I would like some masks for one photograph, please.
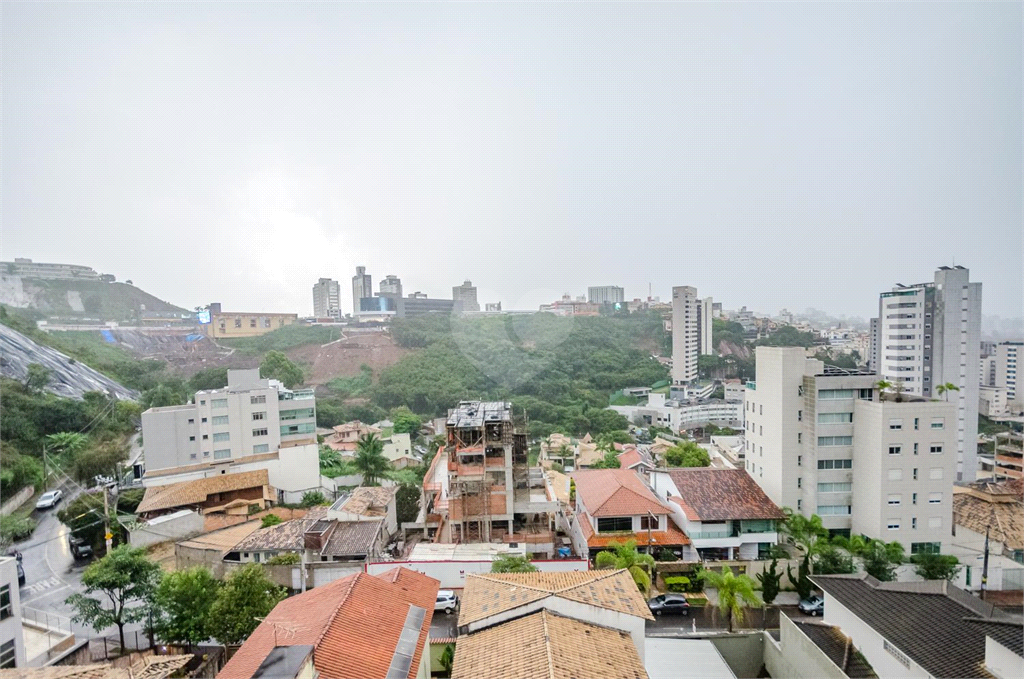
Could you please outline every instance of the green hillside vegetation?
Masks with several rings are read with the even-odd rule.
[[[184,313],[188,311],[160,299],[135,286],[124,283],[80,280],[56,280],[25,278],[22,283],[26,292],[36,300],[35,309],[47,316],[99,318],[103,320],[130,321],[139,319],[140,306],[144,305],[147,311]],[[68,291],[79,292],[84,311],[75,311],[68,302]]]
[[[323,345],[341,338],[341,328],[319,326],[289,325],[260,336],[242,338],[218,339],[218,343],[234,348],[242,352],[252,354],[262,354],[271,350],[282,351],[306,345]]]

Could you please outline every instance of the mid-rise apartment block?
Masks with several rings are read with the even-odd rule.
[[[312,288],[313,297],[314,317],[319,318],[330,318],[339,321],[341,317],[340,298],[340,286],[338,282],[328,278],[320,278]]]
[[[624,288],[616,286],[596,286],[592,287],[588,287],[588,301],[593,304],[620,304],[624,302]]]
[[[316,434],[316,403],[313,390],[289,390],[278,381],[259,378],[259,370],[228,370],[228,386],[222,389],[198,391],[191,402],[185,405],[151,408],[142,414],[145,463],[144,485],[161,485],[219,474],[265,469],[269,472],[271,486],[290,493],[319,488],[319,461]]]
[[[461,304],[462,311],[471,312],[481,311],[477,296],[477,288],[472,285],[471,281],[465,280],[463,284],[452,288],[452,298],[454,302]]]
[[[857,533],[919,549],[931,549],[950,534],[952,484],[955,478],[956,420],[954,404],[912,395],[879,394],[876,373],[842,369],[806,357],[804,349],[796,347],[757,347],[757,379],[746,386],[745,464],[748,472],[774,502],[807,516],[819,514],[825,527],[835,533]]]
[[[672,324],[673,362],[671,373],[673,384],[683,385],[698,380],[698,360],[700,344],[698,328],[698,307],[697,288],[690,286],[678,286],[672,288]]]
[[[713,297],[706,297],[708,298],[698,299],[696,308],[697,316],[697,324],[698,350],[700,355],[715,355],[715,350],[713,340]]]
[[[994,479],[1019,479],[1024,478],[1024,435],[1017,432],[1004,432],[996,435],[995,440],[995,456],[993,474]]]
[[[373,298],[372,276],[366,273],[366,268],[362,266],[358,266],[352,280],[353,316],[357,316],[360,312],[362,299]]]
[[[874,325],[871,354],[878,357],[876,370],[882,379],[899,384],[903,392],[929,398],[939,396],[939,386],[951,384],[958,388],[944,396],[955,404],[957,415],[956,431],[958,464],[957,478],[969,481],[975,479],[977,467],[977,426],[980,377],[980,337],[982,284],[969,281],[969,270],[961,266],[943,267],[936,271],[933,282],[905,286],[900,284],[890,292],[880,294],[878,323]]]

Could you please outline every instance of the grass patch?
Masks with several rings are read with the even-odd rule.
[[[260,354],[273,350],[282,351],[293,348],[312,344],[321,345],[340,339],[342,335],[341,329],[334,327],[300,325],[296,324],[282,327],[260,336],[243,338],[221,339],[217,341],[226,346],[234,348],[241,352],[253,354]]]
[[[326,384],[327,388],[344,398],[348,398],[360,396],[367,392],[372,384],[373,373],[371,368],[367,364],[360,365],[360,374],[352,377],[337,377],[331,380]]]
[[[31,507],[27,510],[20,510],[16,511],[10,515],[0,517],[0,543],[7,544],[24,540],[31,536],[37,526],[37,522],[30,517]]]

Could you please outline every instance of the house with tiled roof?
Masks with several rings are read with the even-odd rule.
[[[324,444],[336,451],[343,453],[354,454],[359,438],[367,434],[374,434],[379,436],[382,432],[379,428],[355,420],[344,424],[333,426],[333,433],[324,438]]]
[[[237,543],[224,557],[225,562],[247,563],[252,562],[261,563],[279,554],[292,553],[302,555],[307,563],[331,561],[349,563],[362,563],[381,556],[387,544],[388,536],[384,517],[370,518],[359,521],[342,521],[328,518],[328,507],[317,507],[310,510],[304,517],[254,531]]]
[[[618,677],[646,677],[643,666],[646,621],[654,618],[627,570],[594,570],[590,571],[484,574],[467,576],[458,618],[459,635],[452,677],[586,677],[596,679]]]
[[[327,513],[327,518],[340,521],[375,521],[384,518],[386,532],[389,537],[398,531],[397,514],[397,486],[381,486],[369,487],[361,486],[342,494],[331,506]]]
[[[765,635],[764,659],[766,668],[771,676],[788,677],[795,679],[877,679],[878,675],[860,652],[855,647],[852,639],[837,626],[827,624],[822,621],[788,617],[785,612],[780,612],[780,622],[777,637]]]
[[[633,539],[639,550],[655,552],[666,548],[685,560],[693,557],[687,550],[690,540],[671,517],[672,511],[644,482],[633,470],[619,469],[582,470],[571,473],[572,485],[571,497],[572,515],[568,521],[570,527],[569,534],[577,553],[587,558],[595,556],[596,552]]]
[[[824,623],[836,628],[851,640],[851,650],[856,650],[879,677],[964,677],[1005,678],[1022,676],[1024,669],[1024,627],[1019,616],[1011,616],[944,580],[917,582],[880,582],[868,575],[815,575],[810,578],[824,593]]]
[[[149,519],[188,508],[201,514],[222,512],[231,513],[237,511],[243,514],[251,513],[253,506],[258,511],[273,505],[277,497],[277,491],[269,484],[269,472],[264,469],[224,474],[164,485],[147,487],[142,501],[135,510],[142,518]]]
[[[646,475],[647,475],[656,468],[656,464],[651,456],[647,453],[639,451],[635,446],[627,446],[616,456],[620,463],[620,468],[627,469]]]
[[[284,600],[271,611],[218,674],[218,679],[248,679],[252,677],[273,677],[277,679],[314,676],[309,667],[322,677],[336,679],[429,679],[430,662],[427,644],[439,582],[424,575],[399,567],[376,576],[358,573]]]
[[[735,558],[751,560],[765,556],[773,545],[778,543],[779,523],[786,517],[744,469],[728,469],[707,467],[661,469],[651,472],[649,481],[652,489],[670,508],[672,516],[689,538],[700,559],[731,560]]]
[[[1008,481],[981,481],[965,486],[953,486],[953,519],[954,525],[953,552],[958,548],[965,550],[965,554],[973,553],[978,554],[984,552],[986,535],[989,539],[989,553],[1024,564],[1024,483],[1019,479]]]

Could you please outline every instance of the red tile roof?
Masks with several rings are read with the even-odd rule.
[[[634,471],[620,468],[614,469],[585,470],[574,472],[571,476],[575,480],[577,496],[581,499],[588,512],[594,517],[642,515],[650,512],[656,515],[671,514],[669,510],[640,479]]]
[[[668,474],[676,487],[682,500],[681,506],[689,519],[705,521],[772,519],[784,519],[785,515],[768,497],[756,482],[742,469],[694,468],[667,469]]]
[[[358,573],[284,600],[277,605],[218,674],[218,679],[249,678],[275,646],[314,645],[314,665],[321,676],[337,679],[382,679],[386,676],[411,604],[426,610],[408,677],[416,676],[429,633],[434,604],[440,582],[424,575],[399,567],[376,576]]]

